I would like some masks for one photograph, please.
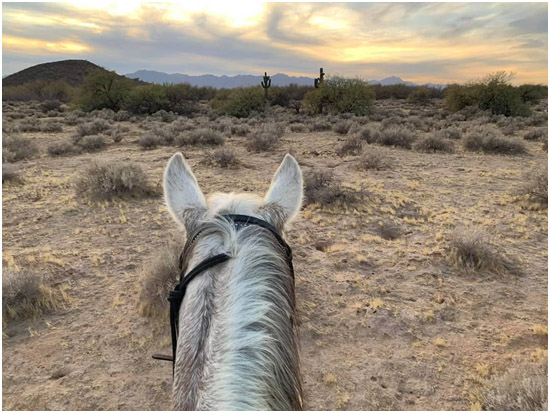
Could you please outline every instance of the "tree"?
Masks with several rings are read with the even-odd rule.
[[[96,109],[108,108],[117,111],[123,107],[124,102],[128,96],[133,84],[132,80],[118,75],[113,71],[109,71],[99,68],[91,71],[83,81],[81,103],[83,110],[90,111]]]

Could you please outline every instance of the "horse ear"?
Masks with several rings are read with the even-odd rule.
[[[190,214],[185,213],[191,210],[206,209],[206,200],[191,169],[181,153],[176,153],[169,161],[164,173],[164,181],[163,183],[165,200],[169,211],[175,220],[182,225],[187,226],[185,219]]]
[[[303,186],[302,173],[300,167],[295,159],[288,153],[274,175],[269,189],[264,199],[265,203],[274,203],[283,208],[285,222],[287,223],[294,219],[301,207],[303,196]]]

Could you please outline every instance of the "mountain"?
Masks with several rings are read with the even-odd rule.
[[[13,74],[7,76],[2,79],[2,86],[17,86],[28,82],[37,81],[44,81],[49,82],[58,80],[62,80],[73,86],[80,86],[87,75],[94,69],[105,69],[97,65],[86,60],[65,60],[40,64],[27,68]],[[142,83],[137,80],[136,83]]]
[[[368,82],[371,84],[378,84],[384,86],[399,84],[402,84],[410,86],[415,86],[416,84],[412,82],[408,81],[405,81],[399,77],[395,76],[391,76],[380,80],[372,80]]]
[[[148,70],[139,70],[125,75],[127,77],[157,84],[168,83],[188,83],[194,86],[208,86],[216,88],[227,88],[244,87],[258,85],[263,79],[263,75],[255,76],[256,75],[216,76],[211,74],[196,76],[178,73],[168,74],[163,72]],[[300,85],[313,85],[313,78],[303,77],[294,77],[279,73],[271,76],[271,84],[274,86],[285,86],[293,83]]]

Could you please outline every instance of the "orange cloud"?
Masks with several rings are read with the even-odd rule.
[[[57,42],[45,41],[37,39],[19,37],[7,35],[2,35],[2,43],[4,50],[8,50],[17,53],[21,53],[46,54],[52,52],[56,52],[80,54],[91,51],[90,47],[86,45],[70,41],[63,41]]]

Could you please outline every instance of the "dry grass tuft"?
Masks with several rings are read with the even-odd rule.
[[[66,291],[66,286],[53,286],[45,280],[45,278],[37,274],[23,270],[19,271],[9,267],[4,267],[2,275],[2,320],[4,326],[13,320],[38,316],[47,311],[51,311],[59,309],[65,306],[69,302],[69,298]]]
[[[381,238],[388,240],[394,240],[400,237],[403,233],[403,232],[400,226],[390,221],[381,221],[378,226],[377,231]]]
[[[63,156],[77,154],[81,152],[81,148],[75,145],[69,141],[64,142],[55,143],[48,146],[47,151],[52,156]]]
[[[454,146],[453,142],[447,139],[441,137],[437,135],[432,134],[423,138],[419,141],[415,143],[414,148],[418,151],[432,153],[439,152],[450,153],[454,152]]]
[[[16,162],[21,160],[30,158],[38,153],[38,148],[31,139],[21,137],[17,135],[9,135],[5,134],[2,138],[2,162]]]
[[[224,145],[225,141],[225,137],[219,132],[212,129],[205,128],[199,129],[178,135],[175,140],[175,144],[178,146],[191,145],[208,145],[219,146]]]
[[[507,259],[491,242],[489,235],[483,229],[475,227],[463,227],[455,230],[450,241],[450,251],[449,258],[453,264],[470,272],[483,271],[500,275],[507,274],[512,274],[519,275],[521,270],[512,262]]]
[[[129,163],[120,163],[94,163],[82,173],[75,183],[76,194],[86,196],[93,201],[111,200],[116,197],[121,198],[139,198],[151,196],[157,196],[158,192],[149,186],[146,175],[142,168],[138,165]]]
[[[499,136],[491,130],[479,129],[480,130],[470,132],[465,138],[463,143],[466,150],[479,152],[500,154],[517,155],[527,153],[527,150],[523,142],[510,138],[506,138],[502,136]]]
[[[380,129],[369,127],[363,129],[360,133],[361,138],[367,141],[367,143],[374,143],[385,146],[390,146],[399,147],[407,149],[411,149],[413,143],[417,137],[416,133],[402,126],[391,126],[386,129]]]
[[[369,146],[364,151],[358,162],[358,169],[363,170],[382,170],[389,169],[391,165],[392,161],[391,157],[387,155],[386,151],[382,148],[378,148],[373,146]]]
[[[481,403],[484,410],[500,411],[504,410],[521,411],[548,411],[548,364],[540,365],[531,364],[523,365],[516,363],[503,375],[494,376],[484,380],[484,391],[481,396]]]
[[[96,152],[104,149],[107,145],[104,135],[88,135],[83,137],[78,141],[78,145],[86,151],[91,152]]]
[[[248,150],[257,152],[261,151],[270,150],[276,147],[279,143],[281,138],[284,134],[285,128],[284,124],[280,123],[270,123],[262,125],[260,130],[252,134],[248,139],[246,146]]]
[[[518,190],[518,195],[526,196],[530,201],[538,203],[542,206],[547,207],[548,205],[548,165],[544,164],[529,171],[524,174],[524,181],[523,186]]]
[[[349,131],[352,125],[352,123],[353,122],[344,120],[339,122],[334,125],[333,130],[335,132],[342,135],[346,135]]]
[[[179,256],[183,245],[182,236],[173,235],[170,240],[166,243],[157,251],[152,259],[142,269],[140,278],[141,288],[139,298],[139,311],[142,316],[151,317],[158,316],[163,317],[167,315],[169,307],[167,299],[170,290],[176,285],[179,275]]]
[[[359,137],[355,136],[350,136],[352,137],[347,138],[341,147],[336,150],[337,154],[342,157],[349,155],[356,155],[360,154],[363,145],[363,141]]]
[[[20,172],[14,165],[6,163],[2,163],[2,183],[6,183],[8,182],[16,184],[22,183],[23,181],[21,177],[20,176]]]
[[[213,152],[207,153],[202,163],[209,165],[214,165],[223,168],[235,168],[239,166],[240,162],[237,157],[234,151],[228,148],[221,148]]]
[[[359,191],[351,191],[343,187],[340,181],[334,178],[333,172],[327,171],[314,170],[304,174],[304,193],[306,205],[315,203],[324,206],[332,205],[337,203],[350,204],[362,200],[367,196],[367,192],[363,190]]]

